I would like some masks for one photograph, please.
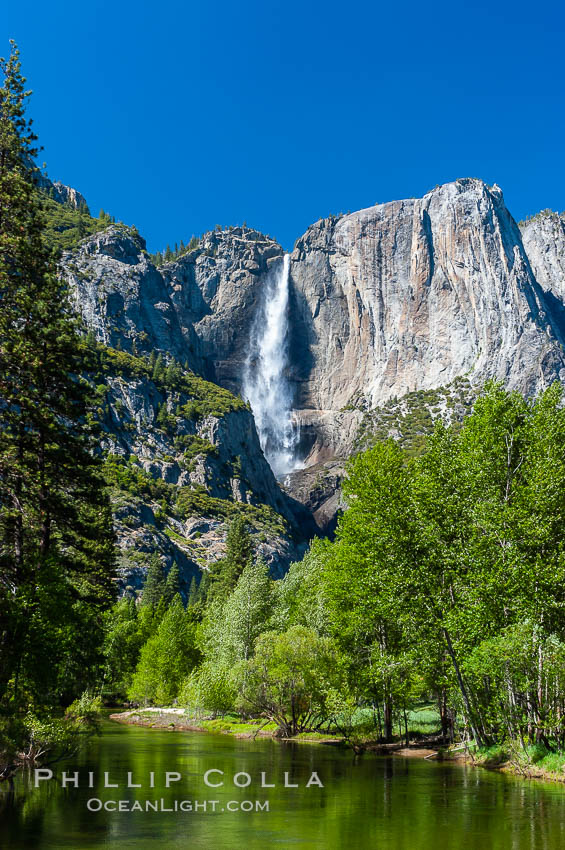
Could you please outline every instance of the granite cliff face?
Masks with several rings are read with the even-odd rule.
[[[135,457],[149,476],[176,488],[203,491],[211,500],[272,510],[295,531],[270,538],[270,561],[280,569],[296,554],[295,543],[312,535],[312,516],[321,530],[331,531],[340,502],[339,485],[345,471],[338,461],[360,446],[369,431],[411,440],[437,415],[467,409],[475,392],[490,377],[531,396],[555,380],[565,380],[565,226],[563,217],[543,213],[524,225],[521,232],[505,206],[501,190],[474,179],[463,179],[436,188],[422,198],[386,203],[348,215],[319,220],[297,241],[290,262],[288,325],[288,374],[302,437],[300,451],[307,467],[318,466],[289,476],[281,490],[261,452],[250,411],[240,400],[238,413],[199,418],[196,426],[181,413],[184,406],[199,401],[176,391],[165,393],[146,376],[140,386],[111,372],[106,380],[110,398],[122,406],[107,427],[112,451]],[[86,322],[101,344],[142,359],[158,351],[167,365],[173,357],[192,373],[240,395],[253,328],[273,266],[282,262],[283,250],[274,240],[248,228],[230,228],[204,234],[197,248],[156,269],[136,229],[115,225],[88,238],[63,257],[63,271]],[[193,514],[181,521],[171,513],[168,540],[181,549],[191,534],[225,534],[225,519],[194,502]],[[153,395],[175,421],[167,438],[158,422]],[[191,442],[189,470],[180,447]]]
[[[448,384],[458,375],[467,374],[475,384],[496,377],[508,386],[531,394],[556,377],[565,376],[560,329],[531,271],[518,227],[505,207],[500,189],[469,178],[439,187],[422,198],[383,204],[337,219],[326,219],[314,224],[296,244],[291,270],[295,293],[296,345],[302,344],[306,368],[297,368],[297,407],[334,410],[360,400],[372,407],[416,389],[426,389]]]
[[[534,275],[519,230],[505,206],[501,190],[470,178],[438,187],[422,198],[383,204],[342,217],[317,221],[296,244],[290,264],[294,294],[294,333],[296,405],[308,430],[319,428],[319,438],[313,449],[316,458],[339,450],[324,424],[342,407],[371,408],[418,389],[425,390],[447,385],[463,374],[477,387],[490,378],[500,379],[508,387],[532,395],[557,378],[565,378],[562,326],[553,298],[548,298]]]
[[[291,257],[290,357],[296,409],[337,413],[346,407],[371,408],[415,390],[442,387],[464,374],[476,386],[493,377],[530,395],[565,373],[559,306],[565,287],[565,226],[561,217],[544,217],[526,225],[523,236],[505,206],[501,190],[470,178],[438,187],[422,198],[383,204],[345,216],[317,221],[297,242]],[[139,351],[161,350],[235,392],[240,392],[251,332],[269,270],[282,259],[282,248],[273,240],[245,227],[205,233],[198,248],[157,270],[148,259],[143,239],[116,225],[86,242],[64,264],[86,321],[107,344],[122,343]],[[314,414],[303,414],[307,428]]]

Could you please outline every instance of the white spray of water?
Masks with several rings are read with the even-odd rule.
[[[244,375],[243,393],[251,405],[262,449],[277,478],[301,466],[296,460],[296,450],[299,437],[298,429],[292,417],[292,393],[286,373],[288,365],[288,307],[290,256],[286,253],[282,264],[273,271],[266,282],[262,302],[252,329],[251,348]]]

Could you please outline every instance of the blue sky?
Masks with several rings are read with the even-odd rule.
[[[406,2],[256,2],[92,1],[85,3],[34,0],[3,8],[0,26],[5,55],[10,36],[18,41],[29,86],[35,91],[30,104],[50,176],[79,188],[96,215],[100,207],[140,229],[152,251],[219,225],[247,223],[276,237],[287,249],[317,218],[397,198],[421,195],[437,184],[468,175],[502,186],[508,206],[517,220],[544,207],[565,209],[564,13],[562,3]]]

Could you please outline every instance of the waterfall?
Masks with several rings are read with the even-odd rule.
[[[296,457],[296,449],[299,436],[298,429],[292,418],[292,393],[286,373],[288,362],[288,307],[290,256],[285,253],[282,265],[272,271],[266,280],[261,304],[256,316],[252,330],[250,351],[244,372],[243,393],[252,408],[261,446],[273,471],[278,478],[299,466]]]

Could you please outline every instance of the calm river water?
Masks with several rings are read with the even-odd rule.
[[[367,756],[354,760],[350,753],[330,746],[299,744],[286,745],[264,738],[254,742],[221,735],[154,731],[106,722],[103,735],[77,758],[53,767],[56,778],[35,788],[30,778],[19,777],[14,795],[0,794],[0,849],[5,850],[92,850],[96,848],[186,850],[199,847],[214,850],[260,850],[296,848],[302,850],[468,850],[555,850],[565,847],[565,786],[525,781],[475,768],[410,759]],[[81,786],[61,788],[61,771],[78,772]],[[208,788],[203,779],[207,770],[222,771],[209,774],[209,782],[225,782],[224,787]],[[304,786],[315,771],[325,787]],[[182,774],[182,780],[165,785],[165,772]],[[89,811],[105,805],[114,809],[122,799],[124,811]],[[261,772],[276,788],[261,788]],[[252,782],[248,787],[235,787],[232,778],[235,774],[239,783]],[[128,772],[132,783],[142,784],[143,788],[127,788]],[[104,787],[104,772],[109,783],[118,784],[119,788]],[[146,801],[162,810],[145,811]],[[285,772],[289,782],[300,786],[284,788]],[[148,787],[153,772],[154,788]]]

